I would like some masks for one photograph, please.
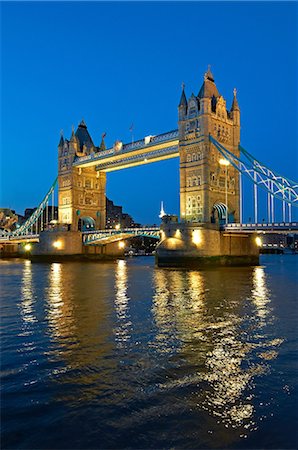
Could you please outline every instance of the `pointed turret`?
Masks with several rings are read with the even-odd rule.
[[[102,151],[106,150],[106,147],[104,139],[106,135],[106,133],[103,133],[102,136],[101,142],[99,148],[100,151]]]
[[[234,88],[233,93],[234,97],[233,95],[233,100],[232,104],[231,111],[236,111],[236,110],[240,111],[240,110],[237,99],[236,94],[237,96],[237,92],[236,88]]]
[[[63,147],[64,143],[63,130],[61,130],[60,135],[60,140],[58,146],[59,147]]]
[[[183,120],[185,118],[187,111],[187,100],[184,89],[185,87],[184,83],[182,83],[182,91],[180,101],[178,107],[179,120]]]
[[[70,140],[71,143],[75,143],[79,144],[79,142],[74,130],[74,126],[72,124],[72,132]]]
[[[94,146],[93,142],[89,133],[87,129],[87,126],[84,120],[85,119],[82,119],[79,125],[75,134],[79,142],[80,150],[81,148],[82,151],[84,144],[89,151],[94,147]]]
[[[178,106],[181,107],[186,107],[187,105],[187,99],[185,93],[185,89],[184,91],[185,86],[183,82],[182,85],[182,91],[180,101]]]
[[[208,69],[204,76],[204,81],[198,94],[198,99],[205,98],[212,98],[213,96],[217,98],[219,95],[216,85],[214,81],[214,77],[210,69],[210,66],[208,66]]]

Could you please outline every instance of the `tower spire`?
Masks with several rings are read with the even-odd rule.
[[[103,134],[102,132],[102,136],[101,143],[99,149],[101,151],[102,151],[106,150],[106,146],[104,141],[105,135],[106,137],[106,132],[104,132]]]
[[[237,96],[237,90],[235,87],[233,90],[233,100],[232,104],[231,111],[239,110],[240,109],[238,103],[237,98],[236,94]]]
[[[60,135],[60,140],[58,145],[60,148],[60,146],[62,147],[64,143],[63,131],[61,128]]]
[[[184,89],[185,89],[185,85],[183,81],[182,83],[182,91],[180,100],[179,104],[179,108],[181,106],[187,106],[187,101]]]
[[[163,201],[161,201],[161,208],[160,212],[159,217],[160,218],[164,217],[166,214],[164,208]]]

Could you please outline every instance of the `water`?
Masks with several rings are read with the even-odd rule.
[[[155,268],[153,258],[144,257],[107,263],[72,263],[32,264],[26,260],[1,261],[2,306],[1,311],[2,387],[2,448],[29,449],[178,448],[207,449],[215,448],[276,449],[297,448],[297,264],[298,256],[262,256],[261,266],[250,268],[227,268],[199,271],[168,270]]]

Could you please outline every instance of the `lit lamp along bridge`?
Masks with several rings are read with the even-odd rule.
[[[235,256],[245,257],[245,248],[249,249],[247,255],[251,262],[256,255],[255,245],[249,237],[250,233],[295,233],[298,229],[297,222],[292,220],[292,208],[298,206],[298,183],[283,176],[259,161],[240,145],[240,112],[235,89],[231,109],[227,110],[225,98],[219,94],[210,67],[204,77],[204,81],[197,97],[193,93],[187,101],[183,86],[178,111],[178,129],[155,136],[147,136],[143,139],[127,144],[117,141],[112,148],[106,149],[103,140],[99,148],[94,145],[83,120],[76,131],[72,133],[70,140],[64,140],[62,135],[58,147],[59,173],[59,220],[65,228],[77,234],[78,239],[82,235],[81,247],[104,246],[136,236],[162,237],[158,248],[164,255],[165,261],[174,249],[181,253],[181,242],[188,246],[190,253],[196,252],[207,258],[209,249],[213,256]],[[180,224],[166,215],[161,228],[152,228],[105,230],[105,203],[106,173],[175,157],[180,157]],[[11,233],[2,233],[1,243],[38,241],[43,231],[59,232],[58,227],[53,226],[56,179],[37,209],[23,225]],[[253,212],[250,223],[243,224],[243,210],[248,206],[243,204],[243,178],[250,181],[253,192]],[[87,231],[85,223],[92,224]],[[264,208],[264,192],[267,200]],[[85,182],[89,176],[88,187]],[[259,220],[266,215],[267,219]],[[197,236],[194,240],[193,233]]]
[[[298,222],[291,222],[291,206],[298,206],[298,184],[274,172],[259,162],[251,155],[241,147],[242,159],[238,158],[210,135],[210,140],[216,147],[222,156],[239,171],[240,175],[245,175],[252,181],[254,192],[254,223],[222,223],[221,228],[229,232],[280,233],[293,233],[298,231]],[[95,166],[97,170],[108,172],[150,163],[179,156],[179,148],[178,129],[156,136],[149,136],[135,142],[124,145],[120,143],[113,148],[108,149],[100,153],[95,153],[79,158],[72,164],[76,167],[88,167]],[[0,242],[11,242],[15,243],[28,242],[38,242],[40,232],[45,230],[44,220],[46,216],[46,223],[50,224],[53,213],[49,204],[52,196],[52,206],[54,202],[54,191],[57,186],[57,178],[38,208],[26,222],[16,230],[10,233],[1,233]],[[118,230],[111,229],[86,231],[82,233],[83,245],[89,245],[104,244],[119,241],[137,236],[150,237],[160,239],[160,229],[156,227],[132,228]],[[269,223],[258,223],[258,187],[266,191],[268,196],[268,217],[272,217],[273,221]],[[283,222],[274,222],[274,200],[282,201],[282,208]],[[241,194],[240,201],[240,217],[243,209]]]

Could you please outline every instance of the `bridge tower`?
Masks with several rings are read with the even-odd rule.
[[[240,113],[235,90],[231,109],[227,110],[226,101],[219,93],[215,83],[213,75],[209,67],[204,76],[204,81],[196,97],[193,93],[187,101],[183,84],[181,97],[178,109],[179,145],[180,161],[180,212],[182,221],[211,223],[225,220],[226,211],[225,206],[227,196],[228,215],[229,221],[239,221],[239,175],[234,167],[221,165],[219,162],[222,157],[218,151],[209,140],[209,133],[235,155],[239,157],[240,129]]]
[[[93,152],[97,152],[106,149],[103,138],[99,149],[94,145],[84,120],[82,120],[76,131],[72,130],[72,134],[70,140],[64,139],[62,135],[58,146],[58,175],[59,191],[58,196],[59,218],[59,223],[68,224],[71,230],[74,231],[96,227],[97,228],[105,228],[106,202],[106,176],[105,172],[97,172],[94,167],[78,168],[74,167],[73,163],[76,158],[89,155]]]

